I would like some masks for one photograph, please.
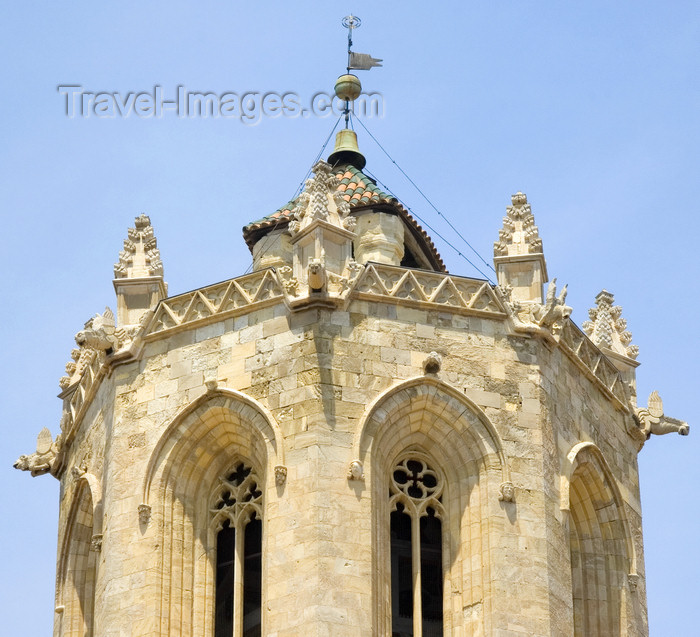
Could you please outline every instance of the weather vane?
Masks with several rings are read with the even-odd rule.
[[[348,29],[348,50],[347,73],[339,77],[335,85],[335,92],[338,97],[346,102],[344,111],[345,121],[345,128],[349,128],[349,124],[350,102],[354,101],[361,93],[361,84],[359,78],[355,75],[350,73],[351,70],[369,70],[374,67],[381,67],[382,59],[375,58],[368,54],[352,52],[352,34],[353,30],[361,26],[361,21],[359,17],[351,15],[342,18],[342,25]]]

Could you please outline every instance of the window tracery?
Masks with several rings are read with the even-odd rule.
[[[443,552],[442,527],[444,512],[441,500],[444,487],[444,480],[441,474],[431,466],[430,461],[421,454],[414,452],[399,459],[393,469],[389,488],[391,551],[392,637],[437,637],[443,635],[443,571],[442,558]]]
[[[260,481],[252,469],[241,462],[237,464],[234,471],[219,480],[219,484],[212,497],[211,516],[216,538],[215,637],[259,637],[261,633],[262,545],[262,493]]]

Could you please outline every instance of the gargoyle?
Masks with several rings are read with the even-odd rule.
[[[320,259],[310,259],[308,266],[308,284],[311,292],[324,292],[326,285],[326,272],[324,262],[322,258]]]
[[[426,374],[435,374],[439,372],[441,368],[442,364],[442,356],[438,353],[434,351],[431,351],[426,358],[423,363],[423,369]]]
[[[538,326],[550,328],[556,323],[569,318],[573,309],[565,304],[565,300],[567,293],[567,285],[563,287],[558,297],[556,295],[556,277],[549,284],[545,303],[544,305],[538,304],[532,306],[530,312],[530,320]]]
[[[118,349],[118,339],[116,333],[114,314],[109,307],[106,307],[103,314],[97,314],[85,324],[85,328],[76,334],[75,339],[77,344],[81,347],[91,348],[109,353],[114,350]]]
[[[652,435],[662,435],[676,432],[681,435],[685,436],[689,434],[690,427],[686,422],[665,416],[664,413],[662,400],[657,391],[653,391],[650,395],[648,401],[648,406],[645,408],[635,408],[635,419],[647,439]]]
[[[60,449],[61,439],[60,434],[54,441],[48,428],[44,427],[39,433],[37,439],[37,451],[30,455],[21,455],[17,461],[13,465],[16,469],[31,472],[32,477],[48,473],[52,470],[54,462]]]

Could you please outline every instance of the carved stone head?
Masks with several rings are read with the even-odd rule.
[[[515,488],[512,482],[507,481],[500,484],[500,495],[499,500],[506,502],[514,502],[515,498]]]
[[[348,473],[348,480],[364,480],[364,471],[362,462],[358,460],[355,460],[351,462]]]
[[[287,467],[282,465],[277,465],[274,470],[275,472],[275,482],[277,486],[281,486],[285,484],[287,477]]]

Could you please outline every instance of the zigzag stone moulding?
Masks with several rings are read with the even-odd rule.
[[[371,264],[357,277],[349,294],[350,298],[370,298],[378,301],[391,299],[394,303],[398,298],[409,305],[424,306],[438,306],[445,310],[501,317],[505,317],[506,310],[488,283],[482,280],[457,277],[437,273],[421,272],[393,266]],[[152,320],[146,329],[145,336],[158,334],[198,322],[246,312],[265,304],[283,301],[289,302],[291,297],[277,274],[271,268],[161,301]]]
[[[283,288],[275,272],[271,269],[267,269],[181,295],[162,300],[159,305],[154,316],[146,330],[145,335],[158,333],[208,319],[242,312],[265,303],[278,302],[286,297]]]
[[[374,264],[368,264],[354,286],[350,296],[357,298],[365,298],[373,300],[389,299],[393,301],[400,300],[403,304],[417,306],[438,306],[442,309],[460,312],[501,317],[505,317],[506,310],[487,281],[465,278],[430,272],[411,270],[394,266]]]
[[[106,366],[103,366],[106,357],[104,352],[98,352],[94,350],[89,350],[89,354],[86,358],[80,379],[76,386],[69,391],[68,396],[68,400],[70,412],[70,417],[65,419],[65,423],[69,426],[69,431],[63,432],[68,436],[70,436],[79,422],[84,412],[89,405],[94,390],[97,386],[99,381],[106,371]]]
[[[618,401],[617,407],[627,411],[628,400],[625,394],[624,383],[618,370],[613,364],[591,341],[586,334],[570,321],[565,321],[559,343],[577,361],[602,385],[604,389]]]

